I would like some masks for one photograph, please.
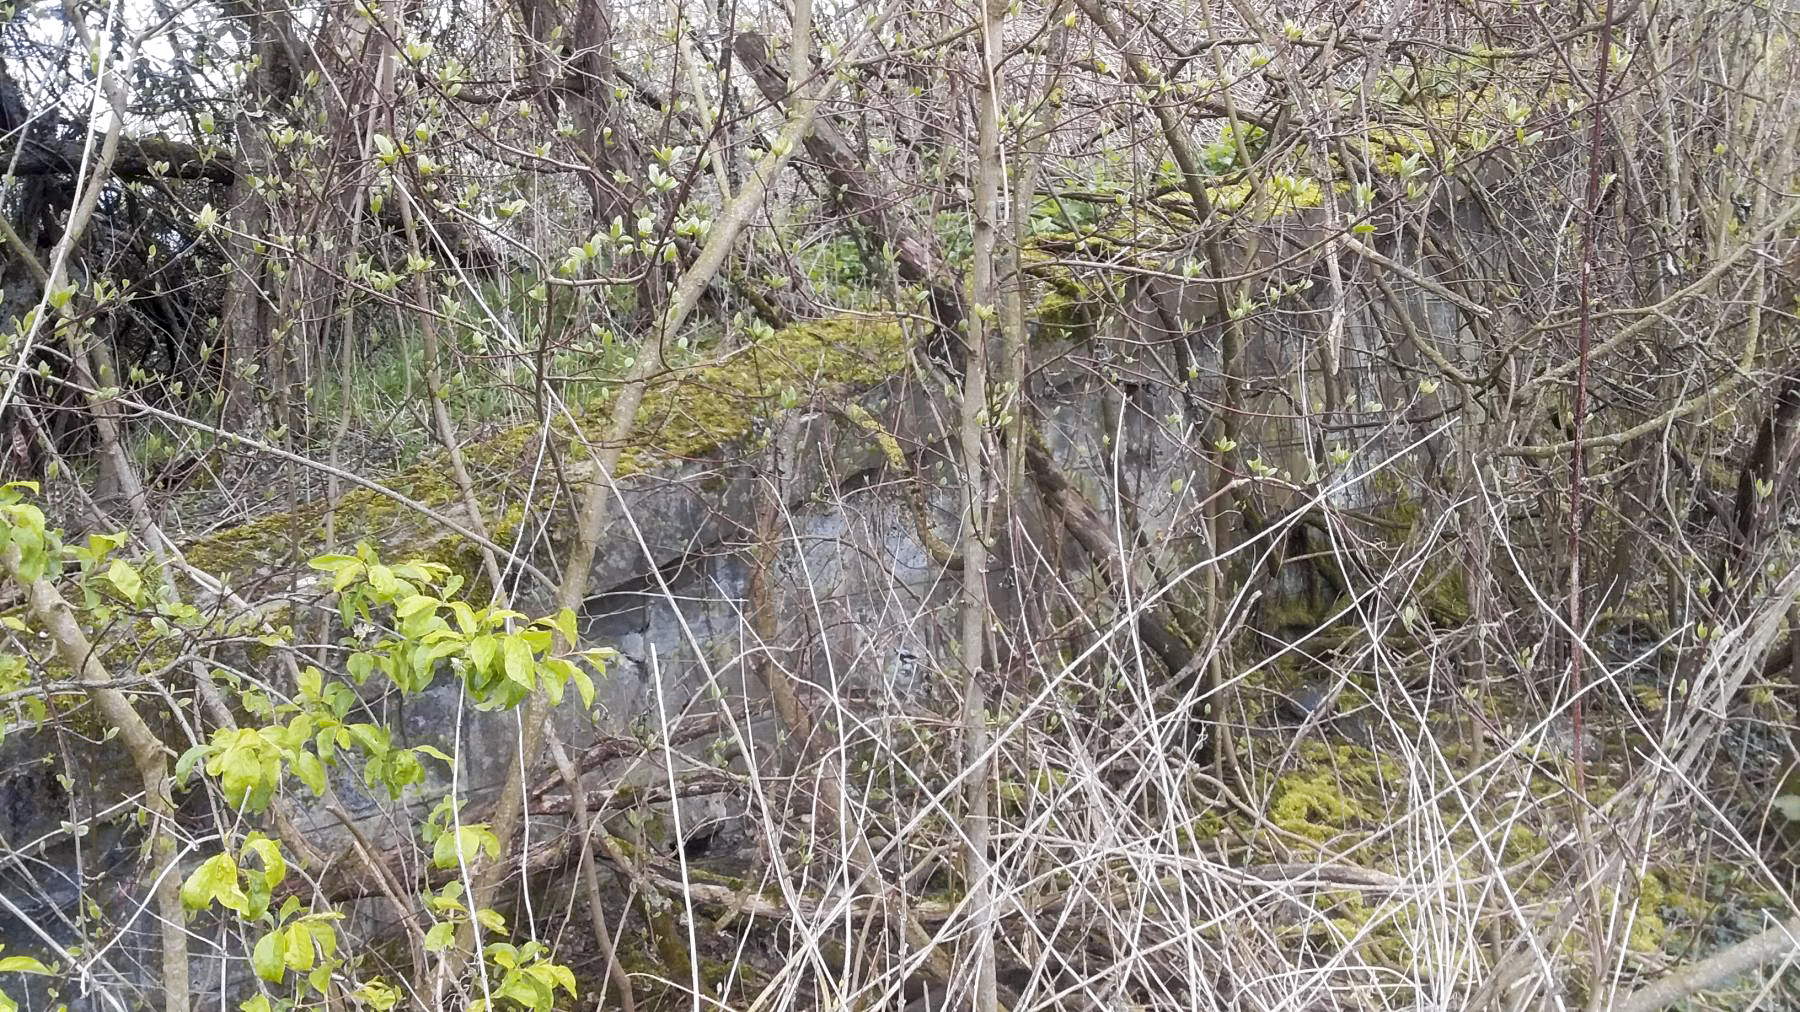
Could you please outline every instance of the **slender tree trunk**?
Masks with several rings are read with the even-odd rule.
[[[977,145],[973,216],[973,310],[969,318],[959,435],[964,495],[963,540],[963,600],[960,630],[962,663],[965,675],[962,724],[967,772],[965,881],[972,913],[976,967],[974,1009],[978,1012],[992,1012],[998,1005],[995,961],[992,886],[989,864],[991,763],[987,758],[987,641],[992,610],[988,582],[993,523],[988,485],[989,403],[988,372],[1003,331],[999,326],[999,293],[994,272],[1000,187],[1004,174],[1000,146],[998,75],[1004,2],[989,0],[983,6],[977,98]]]
[[[285,351],[278,339],[274,300],[275,279],[267,267],[268,254],[257,247],[272,226],[272,212],[267,196],[252,185],[255,178],[269,171],[271,157],[257,113],[283,107],[297,92],[298,76],[293,64],[292,26],[284,9],[236,0],[228,8],[241,22],[255,60],[245,80],[247,100],[233,127],[238,169],[227,192],[223,225],[230,231],[224,241],[229,275],[220,311],[217,348],[222,370],[221,428],[255,436],[269,423],[268,394],[279,386]]]

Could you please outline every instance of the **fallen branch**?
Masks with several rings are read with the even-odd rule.
[[[1698,962],[1672,971],[1657,981],[1628,995],[1613,1007],[1616,1012],[1655,1012],[1713,985],[1774,959],[1791,957],[1800,946],[1800,918],[1793,918]]]

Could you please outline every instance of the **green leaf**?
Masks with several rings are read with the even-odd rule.
[[[285,927],[285,965],[288,969],[303,973],[312,969],[317,962],[317,953],[314,944],[313,925],[303,922],[297,922]]]
[[[40,961],[32,957],[26,956],[13,956],[11,957],[0,957],[0,973],[10,973],[52,975],[51,969]]]
[[[108,569],[105,577],[125,598],[135,604],[141,603],[143,591],[143,582],[141,576],[131,565],[120,559],[114,559]]]
[[[522,637],[515,635],[505,638],[505,671],[508,679],[529,691],[534,685],[536,664],[530,647]]]
[[[428,595],[416,594],[401,601],[395,608],[395,613],[398,618],[405,619],[422,611],[434,610],[441,604],[439,600]]]
[[[1777,797],[1772,801],[1772,806],[1786,818],[1791,821],[1800,821],[1800,795],[1785,794]]]
[[[297,678],[297,686],[304,695],[316,698],[322,694],[323,686],[323,674],[316,666],[308,665],[300,669]]]
[[[474,611],[465,601],[451,601],[449,604],[458,626],[464,636],[472,636],[477,630],[478,626]]]
[[[436,924],[426,932],[424,943],[424,948],[429,952],[438,952],[449,948],[454,944],[455,924],[447,920]]]
[[[553,986],[563,988],[571,997],[577,993],[577,984],[572,970],[566,966],[554,963],[542,963],[533,969],[541,972]]]
[[[285,929],[276,929],[263,936],[255,945],[251,958],[252,966],[259,978],[272,983],[280,983],[285,973],[287,962],[287,933]]]
[[[238,870],[230,854],[220,853],[208,859],[192,872],[184,882],[180,891],[183,906],[190,911],[203,910],[216,900],[229,907],[234,907],[244,899],[238,885]]]
[[[295,776],[310,790],[316,795],[323,795],[327,788],[327,778],[325,769],[320,759],[311,752],[303,749],[295,752],[291,760],[291,769]]]
[[[468,655],[478,671],[485,674],[492,672],[501,654],[499,639],[491,635],[480,635],[469,642]]]
[[[325,958],[334,958],[338,950],[338,938],[335,927],[330,922],[342,919],[343,914],[335,912],[320,915],[310,915],[307,920],[311,927],[312,940]]]
[[[385,597],[392,597],[398,589],[399,584],[391,569],[384,565],[377,563],[369,566],[367,572],[367,577],[370,587],[379,594]]]
[[[510,999],[527,1008],[535,1010],[549,1009],[555,997],[542,983],[525,974],[509,974],[496,994],[496,997]]]
[[[274,840],[258,835],[253,835],[246,839],[243,850],[247,853],[254,853],[260,860],[263,866],[261,880],[266,889],[271,890],[285,878],[287,867],[279,846]]]
[[[362,575],[364,563],[356,557],[344,555],[323,555],[313,558],[309,563],[310,567],[316,570],[333,574],[333,592],[340,593]]]
[[[489,858],[497,858],[499,854],[499,841],[484,822],[456,827],[453,832],[446,832],[438,838],[434,845],[433,861],[436,866],[442,868],[456,867],[464,861],[472,862],[485,852]]]
[[[373,980],[362,983],[351,995],[354,1000],[379,1012],[388,1012],[395,1007],[400,996],[399,992],[378,980]],[[431,938],[428,932],[427,939]]]
[[[573,668],[567,661],[554,658],[542,661],[542,668],[545,676],[543,682],[549,702],[554,706],[560,705],[564,687]]]
[[[459,864],[457,842],[457,835],[449,831],[438,836],[433,844],[432,860],[434,867],[442,869],[456,868]]]
[[[175,783],[178,787],[185,786],[186,782],[191,775],[194,766],[212,750],[212,745],[203,744],[193,746],[186,750],[178,760],[174,772]]]
[[[346,726],[348,733],[363,749],[372,755],[383,755],[391,750],[391,739],[386,729],[374,724],[359,723]]]

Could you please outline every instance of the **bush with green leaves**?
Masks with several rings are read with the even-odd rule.
[[[234,719],[221,721],[180,756],[173,769],[177,789],[208,788],[236,813],[184,865],[179,899],[191,919],[206,914],[234,921],[260,988],[239,1005],[244,1012],[279,1012],[308,1007],[344,1007],[344,1000],[378,1010],[392,1009],[419,980],[399,984],[365,970],[368,939],[345,935],[345,911],[305,902],[291,851],[279,837],[275,807],[316,812],[335,807],[332,771],[360,776],[364,786],[398,804],[418,846],[438,875],[404,900],[419,916],[422,951],[446,957],[463,946],[475,1007],[551,1009],[559,992],[574,997],[575,978],[538,940],[511,940],[503,915],[465,903],[470,867],[502,858],[504,844],[485,823],[463,820],[463,798],[427,795],[427,763],[455,764],[456,758],[429,744],[398,745],[395,731],[362,706],[366,689],[412,698],[450,680],[472,707],[489,711],[516,708],[537,692],[560,704],[571,687],[588,708],[612,652],[579,648],[573,612],[535,618],[495,604],[477,605],[461,597],[464,581],[447,567],[428,561],[383,562],[369,545],[350,553],[317,557],[311,566],[327,576],[344,636],[324,650],[301,649],[285,627],[253,637],[258,647],[292,659],[289,678],[249,677],[220,668],[202,673],[229,690]],[[218,632],[153,565],[124,557],[124,535],[91,536],[80,546],[67,545],[29,498],[37,488],[22,482],[0,487],[0,549],[17,548],[21,580],[77,591],[65,596],[84,631],[106,656],[123,658],[175,630],[187,636]],[[54,660],[30,647],[0,663],[0,683],[27,685],[53,670]],[[54,969],[30,955],[0,955],[0,975],[52,974]],[[12,714],[12,722],[42,728],[60,717],[40,699]],[[29,611],[3,617],[15,643],[35,643]],[[139,707],[161,706],[180,695],[172,690],[139,697]],[[140,710],[157,727],[182,723]],[[18,1007],[0,986],[0,1012]]]
[[[473,707],[510,710],[540,690],[558,704],[572,685],[586,707],[594,703],[594,674],[604,674],[611,651],[571,649],[578,640],[572,611],[536,619],[500,606],[476,606],[458,596],[464,580],[443,565],[422,561],[386,564],[365,544],[353,554],[320,556],[311,566],[329,575],[349,648],[339,675],[329,675],[317,665],[302,666],[290,700],[276,701],[249,687],[238,693],[244,708],[267,723],[214,730],[209,741],[189,749],[176,766],[177,781],[185,783],[198,771],[214,781],[228,802],[247,814],[265,811],[290,776],[317,798],[329,793],[328,768],[341,764],[360,766],[364,784],[397,800],[425,780],[425,762],[455,763],[453,758],[432,745],[399,746],[387,725],[354,719],[360,687],[377,678],[405,697],[424,693],[445,676],[455,677]],[[249,959],[259,978],[282,991],[257,995],[244,1004],[244,1012],[279,1012],[330,994],[333,981],[347,965],[337,931],[338,912],[304,910],[293,896],[271,911],[270,898],[288,871],[278,842],[255,833],[210,857],[188,876],[182,891],[184,904],[196,911],[217,907],[261,929]],[[558,989],[574,995],[575,978],[539,943],[498,941],[482,946],[488,994],[474,1005],[550,1009]],[[503,846],[485,823],[461,821],[461,799],[446,796],[415,826],[436,870],[465,871],[480,859],[498,860]],[[458,944],[460,926],[474,934],[504,935],[505,919],[493,910],[470,911],[463,902],[464,881],[454,879],[421,897],[430,922],[424,941],[426,952],[442,952]],[[392,1006],[401,993],[381,979],[355,980],[349,996],[379,1010]]]

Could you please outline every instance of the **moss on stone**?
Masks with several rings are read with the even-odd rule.
[[[624,478],[701,456],[751,435],[758,420],[811,400],[864,389],[902,370],[907,360],[907,334],[895,318],[844,316],[792,325],[764,341],[695,367],[675,368],[654,380],[637,413],[635,443],[622,451],[616,477]],[[525,487],[537,463],[544,430],[568,466],[564,472],[580,482],[594,477],[582,448],[610,426],[612,396],[602,396],[545,426],[522,425],[464,449],[464,459],[492,540],[503,547],[514,543],[525,516],[522,498],[510,490]],[[336,508],[336,539],[340,547],[365,539],[379,545],[384,555],[420,557],[446,563],[479,585],[479,549],[384,493],[358,487],[341,497]],[[313,502],[293,512],[261,517],[201,540],[187,548],[188,559],[201,570],[239,581],[265,569],[290,567],[325,549],[325,504]],[[436,454],[381,482],[404,496],[466,524],[467,516],[445,455]]]

